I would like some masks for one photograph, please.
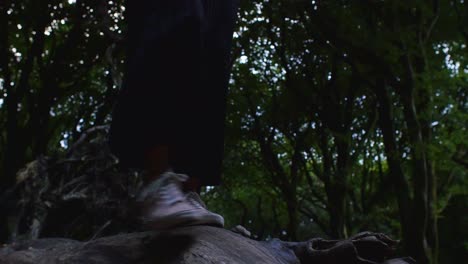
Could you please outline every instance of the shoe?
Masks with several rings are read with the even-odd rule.
[[[182,183],[188,179],[188,175],[178,174],[171,172],[165,172],[157,179],[144,188],[137,200],[141,204],[142,208],[141,219],[144,225],[151,229],[162,230],[176,227],[198,225],[207,225],[220,227],[224,227],[224,220],[222,216],[209,211],[203,206],[203,202],[198,202],[193,194],[185,195],[182,191]]]
[[[198,194],[198,193],[191,191],[186,194],[186,198],[193,201],[193,202],[197,203],[204,208],[207,209],[207,207],[205,203],[202,200]]]

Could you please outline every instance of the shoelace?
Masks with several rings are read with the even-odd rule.
[[[196,203],[198,208],[198,205],[205,209],[207,208],[205,203],[201,200],[200,196],[195,192],[190,192],[186,194],[186,198],[192,203]]]
[[[177,183],[170,183],[166,186],[162,187],[160,192],[159,193],[159,198],[164,201],[171,205],[176,203],[183,202],[184,198],[183,194],[181,193],[180,188]]]
[[[176,193],[181,191],[179,189],[182,182],[185,182],[188,178],[188,176],[183,174],[179,174],[172,172],[164,172],[158,179],[154,181],[144,188],[140,194],[137,199],[139,201],[143,201],[147,199],[152,199],[160,195],[163,198],[168,198],[173,196],[168,194],[172,193]]]
[[[193,198],[191,197],[187,197],[187,199],[191,205],[193,205],[195,208],[205,210],[207,209],[204,207],[197,201]]]

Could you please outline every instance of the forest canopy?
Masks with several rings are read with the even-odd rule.
[[[453,263],[468,257],[468,217],[465,212],[468,204],[467,103],[468,79],[468,5],[464,0],[404,1],[327,1],[253,0],[241,1],[234,37],[226,123],[223,185],[205,188],[202,194],[210,208],[224,216],[228,227],[244,225],[259,241],[276,237],[287,240],[302,240],[315,236],[343,238],[364,230],[386,233],[402,240],[404,253],[417,259],[419,263]],[[97,217],[92,227],[63,231],[43,228],[31,233],[32,218],[25,219],[23,212],[33,209],[25,205],[19,171],[35,160],[70,158],[75,143],[94,127],[105,129],[111,123],[111,113],[122,84],[126,35],[125,5],[123,1],[83,0],[20,1],[4,0],[0,2],[0,190],[0,242],[54,235],[84,239],[89,230],[97,231],[113,217],[111,213]],[[89,160],[80,159],[61,173],[73,169],[99,178],[103,171],[83,169]],[[65,177],[49,166],[48,177],[56,176],[71,182],[78,177]],[[113,167],[115,177],[124,173]],[[40,193],[36,200],[48,200]]]

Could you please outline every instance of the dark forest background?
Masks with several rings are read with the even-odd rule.
[[[404,1],[351,1],[253,0],[242,1],[234,39],[232,72],[229,89],[223,186],[205,188],[202,194],[211,209],[225,216],[227,227],[242,224],[261,240],[277,237],[288,240],[304,240],[315,236],[343,238],[363,230],[382,232],[402,240],[402,253],[414,256],[421,263],[455,263],[468,259],[468,171],[467,97],[468,87],[468,4],[462,0]],[[41,237],[58,236],[85,240],[100,236],[136,230],[126,220],[132,213],[128,206],[140,184],[139,172],[122,172],[106,145],[106,133],[111,111],[122,82],[125,40],[125,10],[121,0],[50,0],[1,0],[0,6],[0,242]]]

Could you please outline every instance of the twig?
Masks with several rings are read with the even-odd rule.
[[[90,240],[91,241],[97,238],[104,230],[105,229],[111,224],[112,220],[108,220],[106,223],[99,228]]]
[[[96,126],[89,129],[83,132],[78,140],[72,145],[68,151],[66,156],[69,157],[70,157],[77,147],[81,145],[90,135],[98,131],[106,130],[110,129],[108,125],[102,125],[100,126]]]

